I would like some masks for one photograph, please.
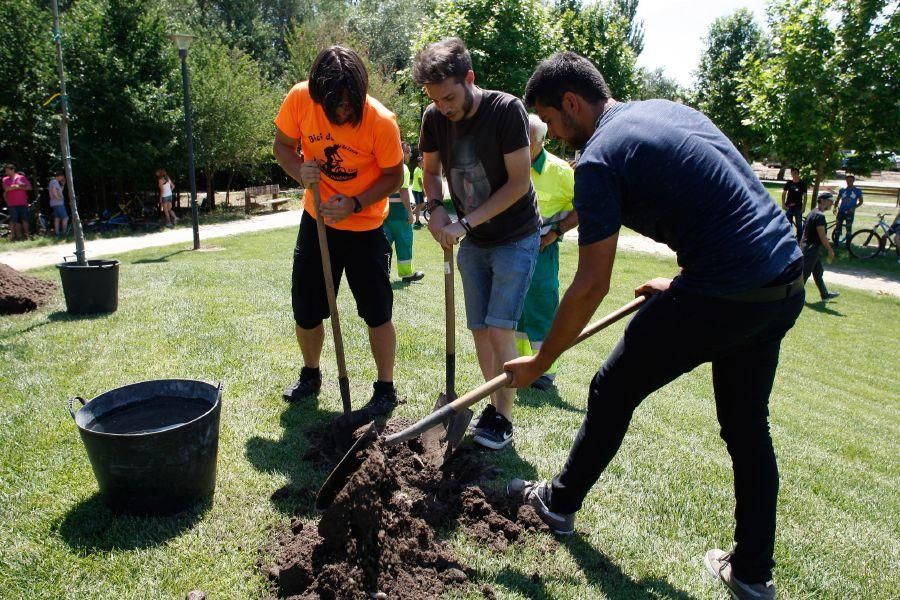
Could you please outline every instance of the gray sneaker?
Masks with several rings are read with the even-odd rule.
[[[725,552],[719,549],[711,549],[706,554],[704,558],[705,565],[710,575],[724,584],[728,589],[732,597],[736,600],[775,600],[776,592],[774,583],[770,581],[764,583],[748,584],[741,581],[732,574],[731,560],[732,552]]]
[[[507,495],[512,498],[521,499],[523,503],[533,507],[542,521],[550,527],[553,532],[559,535],[570,535],[574,533],[575,514],[561,514],[550,511],[549,507],[550,485],[545,481],[528,481],[520,479],[512,479],[507,486]]]

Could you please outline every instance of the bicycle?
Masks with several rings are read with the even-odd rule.
[[[895,247],[894,237],[897,232],[896,224],[889,226],[885,219],[888,214],[878,214],[879,221],[873,228],[858,230],[851,235],[848,244],[848,249],[851,255],[859,259],[870,259],[880,255],[886,248]]]

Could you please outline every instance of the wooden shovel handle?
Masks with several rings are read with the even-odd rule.
[[[447,399],[455,396],[455,360],[456,356],[455,345],[455,281],[453,248],[444,249],[445,301],[445,324],[446,346],[446,374],[445,381],[446,387],[445,391]]]
[[[347,380],[346,365],[339,317],[337,305],[325,224],[320,211],[321,205],[321,197],[318,182],[311,185],[314,197],[316,216],[316,225],[323,270],[323,275],[329,309],[339,377],[344,414],[349,414],[351,410],[349,391],[349,386],[342,383]]]
[[[389,444],[404,442],[441,423],[453,414],[474,404],[485,397],[509,385],[512,381],[512,374],[506,370],[504,373],[493,378],[436,411],[404,430],[388,437],[384,440]],[[647,296],[639,296],[620,308],[585,328],[568,348],[570,348],[626,316],[636,311],[647,300]]]

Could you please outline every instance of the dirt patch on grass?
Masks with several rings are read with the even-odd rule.
[[[58,287],[55,283],[25,275],[0,262],[0,315],[17,314],[28,312],[36,309],[50,298]]]
[[[461,447],[448,462],[440,466],[440,448],[419,437],[404,444],[388,447],[377,441],[316,525],[294,520],[290,533],[282,537],[276,562],[266,569],[277,596],[292,598],[365,598],[420,599],[437,598],[449,587],[473,586],[474,591],[483,588],[474,581],[474,571],[457,560],[449,546],[439,538],[441,533],[460,526],[478,543],[501,552],[528,531],[548,531],[533,510],[482,486],[497,474],[482,451]],[[342,455],[326,425],[306,432],[312,446],[306,457],[321,467],[329,470]],[[410,422],[396,418],[385,427],[388,433],[401,430]]]

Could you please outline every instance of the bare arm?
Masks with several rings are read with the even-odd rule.
[[[513,373],[512,387],[525,387],[546,371],[555,360],[572,344],[594,313],[609,291],[612,269],[614,263],[618,232],[603,240],[579,248],[578,267],[573,280],[562,300],[548,334],[536,356],[522,357],[506,363],[504,369]]]
[[[429,231],[436,241],[441,243],[440,234],[444,226],[450,223],[450,218],[443,206],[443,189],[441,177],[442,170],[439,153],[434,152],[430,153],[423,153],[423,188],[428,207],[431,213],[428,224]],[[440,201],[440,206],[435,205],[432,200]]]
[[[273,153],[278,163],[288,175],[303,185],[303,181],[301,177],[301,166],[303,162],[297,152],[299,140],[288,136],[276,128],[276,133],[275,140],[273,144]]]
[[[407,215],[407,219],[408,223],[413,224],[414,218],[410,205],[411,201],[409,188],[401,188],[399,191],[399,195],[404,207],[405,211]]]
[[[781,198],[782,209],[786,209],[786,205],[787,189],[783,189],[783,190]]]

